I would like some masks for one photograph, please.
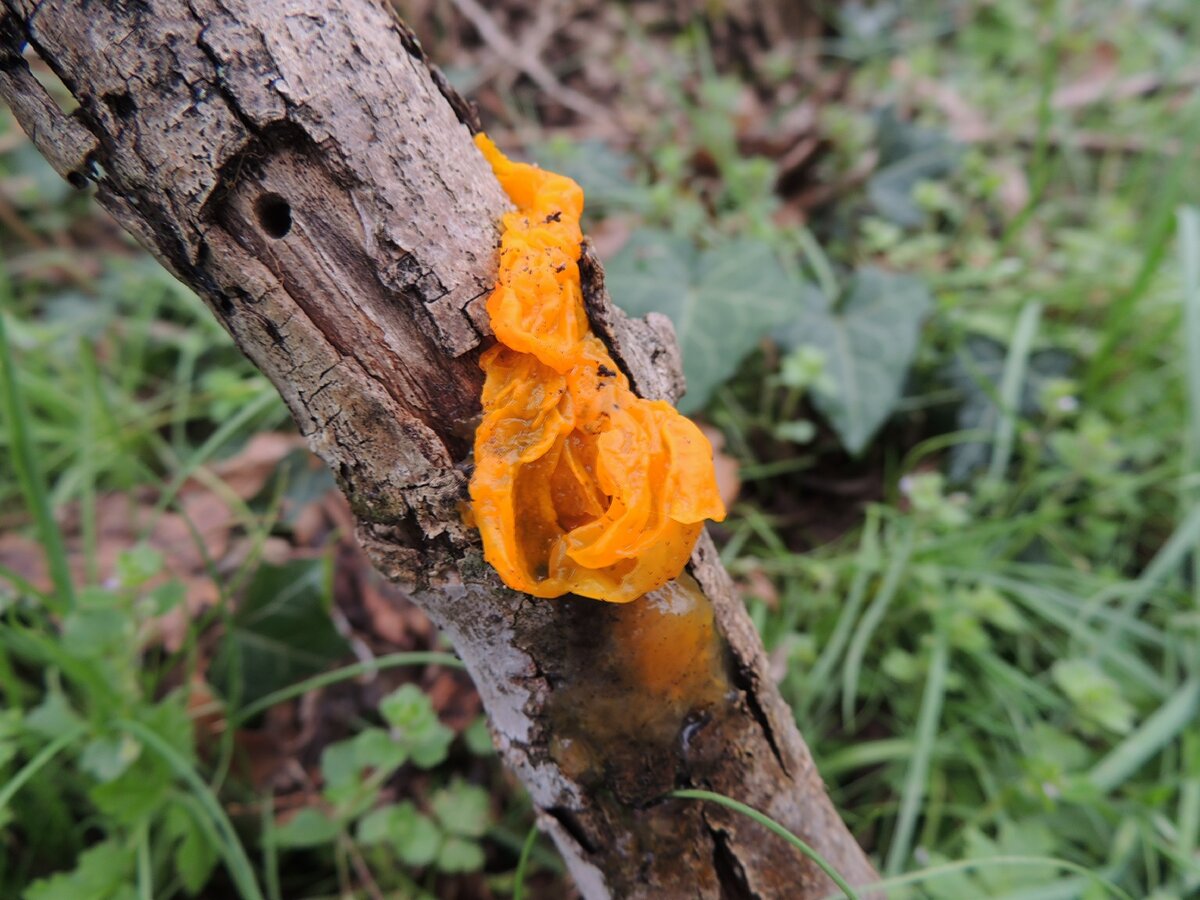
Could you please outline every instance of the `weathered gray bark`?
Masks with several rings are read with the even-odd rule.
[[[695,786],[723,792],[765,811],[804,838],[856,884],[874,881],[872,867],[834,811],[790,713],[767,674],[762,646],[707,536],[696,549],[689,571],[704,591],[692,619],[714,629],[670,630],[670,603],[622,607],[581,599],[537,600],[506,590],[483,560],[477,536],[461,518],[481,377],[475,359],[488,334],[481,303],[494,278],[497,220],[508,202],[471,142],[470,111],[430,68],[415,41],[381,0],[108,0],[0,0],[0,91],[45,157],[77,187],[94,184],[99,202],[175,275],[201,295],[247,354],[276,385],[310,444],[335,472],[360,521],[360,538],[384,574],[406,585],[454,643],[484,697],[498,749],[529,789],[540,816],[586,897],[819,897],[834,889],[824,873],[764,829],[717,806],[661,798],[672,788]],[[677,351],[666,320],[629,321],[610,305],[596,261],[588,254],[583,268],[593,323],[644,396],[675,398],[680,385]],[[650,685],[633,673],[655,656],[648,632],[670,641],[694,635],[711,671],[684,684]],[[20,53],[27,42],[54,69],[80,104],[69,117],[38,87]]]

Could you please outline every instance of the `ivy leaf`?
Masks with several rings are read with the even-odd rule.
[[[334,478],[328,467],[322,464],[314,464],[314,458],[306,451],[296,449],[286,455],[275,467],[270,477],[259,491],[248,503],[251,509],[265,514],[275,509],[282,494],[283,503],[278,515],[280,523],[289,526],[294,526],[300,514],[336,486]]]
[[[334,626],[330,617],[331,597],[328,560],[298,560],[279,565],[264,565],[256,572],[234,617],[226,637],[210,668],[213,683],[227,698],[236,693],[242,704],[250,703],[273,691],[317,673],[348,652],[348,646]]]
[[[632,181],[627,174],[634,166],[634,159],[628,154],[614,150],[606,141],[590,139],[575,142],[556,136],[539,148],[537,161],[548,170],[561,173],[573,179],[583,188],[586,198],[586,214],[593,219],[621,211],[643,212],[650,208],[645,187]]]
[[[956,417],[960,431],[989,435],[994,431],[1001,412],[996,402],[1008,348],[985,335],[973,334],[968,337],[950,365],[945,370],[946,379],[964,397]],[[1038,398],[1051,381],[1067,377],[1075,366],[1072,356],[1060,347],[1034,351],[1029,358],[1019,397],[1018,414],[1029,418],[1039,412]],[[951,482],[961,483],[986,466],[990,452],[990,442],[986,440],[959,442],[949,449],[948,477]]]
[[[805,345],[822,349],[826,356],[826,376],[812,387],[814,404],[835,429],[845,449],[859,455],[895,407],[917,347],[920,325],[932,302],[926,285],[916,278],[867,267],[853,274],[838,298],[826,298],[778,335],[779,342],[790,350]]]
[[[766,334],[800,312],[806,304],[806,285],[788,274],[768,244],[751,238],[738,238],[700,252],[691,240],[661,230],[637,231],[607,266],[607,284],[614,301],[631,315],[640,316],[656,311],[672,319],[681,349],[688,390],[678,407],[687,414],[705,406],[715,388],[729,380],[740,364]]]
[[[962,151],[944,133],[900,120],[889,106],[878,115],[878,140],[880,155],[879,167],[867,182],[867,195],[877,213],[901,226],[916,227],[924,223],[927,215],[914,200],[913,191],[918,182],[944,178],[952,173],[958,164]]]

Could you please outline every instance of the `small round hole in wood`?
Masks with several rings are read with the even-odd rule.
[[[290,206],[286,199],[275,193],[268,193],[259,197],[255,204],[255,211],[260,227],[272,238],[281,239],[289,233],[292,226],[292,218]]]

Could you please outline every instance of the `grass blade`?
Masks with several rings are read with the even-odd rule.
[[[83,725],[78,725],[49,743],[6,783],[0,789],[0,810],[6,809],[16,793],[59,753],[84,734],[85,729]]]
[[[667,797],[683,799],[694,799],[712,802],[742,814],[766,828],[782,838],[814,862],[850,900],[859,900],[860,896],[838,871],[813,848],[807,843],[777,822],[754,808],[724,795],[705,790],[685,789],[670,792]]]
[[[325,686],[363,675],[405,665],[442,665],[454,668],[464,668],[462,661],[452,654],[433,651],[415,651],[389,654],[376,659],[350,665],[328,672],[319,674],[268,694],[238,710],[231,718],[231,726],[235,728],[262,712],[277,704]]]
[[[282,900],[279,876],[278,852],[275,828],[273,795],[269,792],[261,799],[261,848],[267,895],[268,900]]]
[[[898,811],[896,824],[884,869],[889,875],[898,872],[909,858],[915,826],[926,791],[930,764],[945,694],[949,655],[949,644],[946,623],[939,622],[917,723],[914,747]]]
[[[854,564],[855,574],[846,603],[840,614],[834,630],[806,680],[808,685],[816,687],[827,684],[850,638],[852,628],[859,614],[870,578],[875,573],[878,550],[879,510],[872,506],[868,511],[858,552]],[[811,708],[814,698],[810,690],[804,699],[805,708]]]
[[[152,864],[148,825],[144,824],[139,831],[137,838],[137,890],[139,900],[154,900],[153,868]]]
[[[911,553],[913,538],[910,530],[905,529],[899,547],[890,561],[879,590],[863,617],[849,647],[843,672],[842,709],[843,722],[848,726],[852,723],[859,676],[863,659],[871,638],[882,620],[897,590]]]
[[[536,822],[530,829],[523,843],[514,876],[514,884],[512,900],[522,900],[524,893],[524,886],[526,871],[532,850],[539,832]]]
[[[1200,541],[1200,503],[1193,507],[1168,540],[1146,566],[1142,573],[1129,589],[1120,608],[1124,616],[1135,617],[1142,605],[1163,580],[1177,572],[1186,556]],[[1115,626],[1110,626],[1108,632],[1111,637],[1116,632]]]
[[[1050,866],[1084,876],[1091,882],[1104,888],[1107,893],[1122,900],[1134,900],[1133,896],[1103,876],[1083,865],[1067,860],[1052,857],[1024,856],[994,856],[956,861],[885,879],[870,885],[862,886],[865,891],[880,892],[883,897],[892,889],[929,881],[941,876],[987,867],[1000,866]]]
[[[1183,285],[1183,328],[1188,420],[1183,471],[1185,481],[1193,486],[1184,492],[1185,503],[1190,507],[1200,500],[1200,492],[1195,485],[1200,474],[1200,209],[1185,206],[1177,211],[1180,267]],[[1192,556],[1193,578],[1193,596],[1196,607],[1200,610],[1200,547]]]
[[[1020,400],[1030,353],[1036,335],[1041,314],[1041,304],[1031,300],[1021,309],[1005,363],[999,388],[999,411],[987,479],[993,483],[1002,480],[1010,462],[1021,404]]]
[[[163,760],[178,777],[187,784],[194,796],[216,827],[221,837],[220,852],[243,900],[264,900],[252,868],[239,837],[223,808],[192,766],[158,734],[141,723],[129,720],[120,720],[115,723],[117,727],[135,737]]]
[[[1089,775],[1090,781],[1103,792],[1110,792],[1120,786],[1147,760],[1171,741],[1186,727],[1196,721],[1197,711],[1200,707],[1200,676],[1188,681],[1164,704],[1138,728],[1097,763]]]
[[[30,419],[18,381],[5,326],[4,315],[0,311],[0,399],[12,438],[12,458],[17,480],[36,525],[57,595],[52,600],[52,609],[57,613],[73,608],[75,595],[62,534],[54,518],[28,426]],[[7,278],[0,271],[0,299],[8,300]]]

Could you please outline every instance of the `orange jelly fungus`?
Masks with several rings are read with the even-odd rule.
[[[583,192],[572,179],[509,160],[481,133],[474,138],[517,210],[504,215],[498,277],[486,307],[498,343],[480,356],[485,377],[482,420],[475,435],[475,469],[470,485],[473,517],[481,532],[486,558],[509,587],[543,598],[571,593],[612,602],[627,602],[660,587],[682,571],[706,519],[722,520],[726,514],[715,483],[711,446],[696,426],[667,403],[638,398],[600,340],[591,332],[583,302],[579,270]]]

